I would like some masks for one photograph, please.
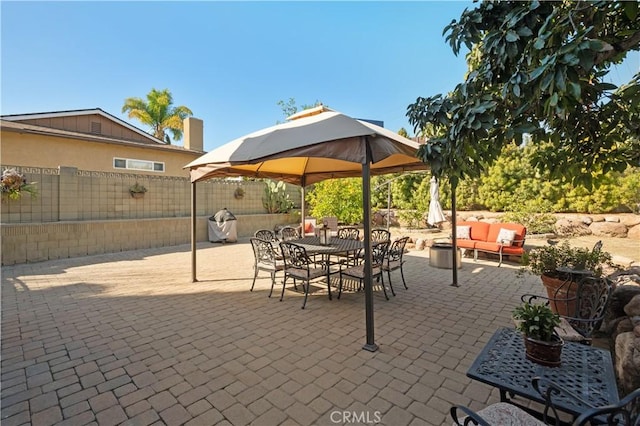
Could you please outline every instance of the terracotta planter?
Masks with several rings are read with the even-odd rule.
[[[546,289],[549,299],[556,299],[556,301],[552,300],[549,301],[549,305],[553,312],[557,313],[562,316],[575,317],[576,307],[576,292],[577,284],[574,282],[569,282],[565,279],[554,278],[545,275],[541,275],[542,282]]]
[[[131,197],[135,199],[143,198],[145,194],[144,192],[130,192]]]
[[[551,342],[542,341],[523,336],[525,348],[526,358],[533,362],[546,366],[555,367],[559,366],[561,363],[561,354],[564,341],[558,336],[554,335]]]

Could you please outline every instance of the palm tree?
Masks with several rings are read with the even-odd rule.
[[[171,140],[166,133],[167,129],[172,132],[174,140],[181,140],[183,128],[183,120],[188,117],[193,115],[192,111],[185,106],[172,107],[173,100],[171,94],[168,89],[160,91],[154,88],[148,93],[146,103],[143,99],[134,97],[125,99],[125,102],[122,108],[122,112],[128,112],[128,117],[137,119],[143,123],[152,127],[154,136],[158,139],[165,141],[167,144],[171,144]]]

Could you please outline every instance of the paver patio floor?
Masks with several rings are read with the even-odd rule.
[[[466,370],[497,327],[511,325],[510,313],[523,292],[543,293],[538,276],[516,277],[517,265],[464,259],[457,288],[451,286],[451,271],[428,266],[428,251],[410,251],[404,258],[408,291],[403,288],[398,274],[393,276],[397,296],[386,302],[381,292],[375,292],[375,340],[380,349],[373,353],[365,351],[364,294],[355,292],[343,293],[342,299],[329,301],[323,288],[309,296],[306,310],[300,310],[303,295],[287,287],[283,301],[267,297],[271,279],[263,273],[250,293],[253,257],[248,239],[235,244],[200,244],[198,251],[198,282],[191,283],[189,245],[2,267],[2,425],[164,424],[169,425],[321,425],[378,423],[393,426],[450,424],[447,411],[454,402],[478,409],[498,399],[498,391],[466,378]]]

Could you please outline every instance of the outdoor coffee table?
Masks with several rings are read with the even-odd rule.
[[[546,367],[526,360],[522,335],[518,330],[507,328],[500,328],[494,334],[468,370],[467,375],[471,378],[498,388],[502,402],[509,402],[527,410],[532,411],[512,401],[509,396],[517,395],[544,404],[544,400],[531,384],[532,378],[537,377],[552,381],[585,401],[590,407],[562,395],[554,395],[553,400],[557,408],[574,416],[581,414],[587,408],[608,405],[619,401],[617,387],[610,353],[605,350],[571,342],[565,342],[562,350],[561,365],[557,367]]]

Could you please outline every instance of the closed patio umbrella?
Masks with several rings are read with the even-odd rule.
[[[195,186],[197,182],[216,177],[243,176],[274,179],[296,184],[303,188],[307,185],[331,178],[363,177],[363,186],[365,274],[364,278],[367,339],[364,349],[374,351],[377,347],[374,342],[373,327],[373,298],[370,256],[371,252],[370,175],[416,170],[425,170],[429,166],[416,157],[419,144],[398,134],[371,123],[353,118],[322,106],[307,114],[299,114],[300,118],[257,131],[234,140],[204,155],[184,167],[189,169],[192,186],[192,280],[196,282],[195,225]]]
[[[446,221],[446,218],[440,204],[439,197],[439,185],[438,180],[433,176],[430,181],[430,199],[427,223],[432,226],[442,222]]]

